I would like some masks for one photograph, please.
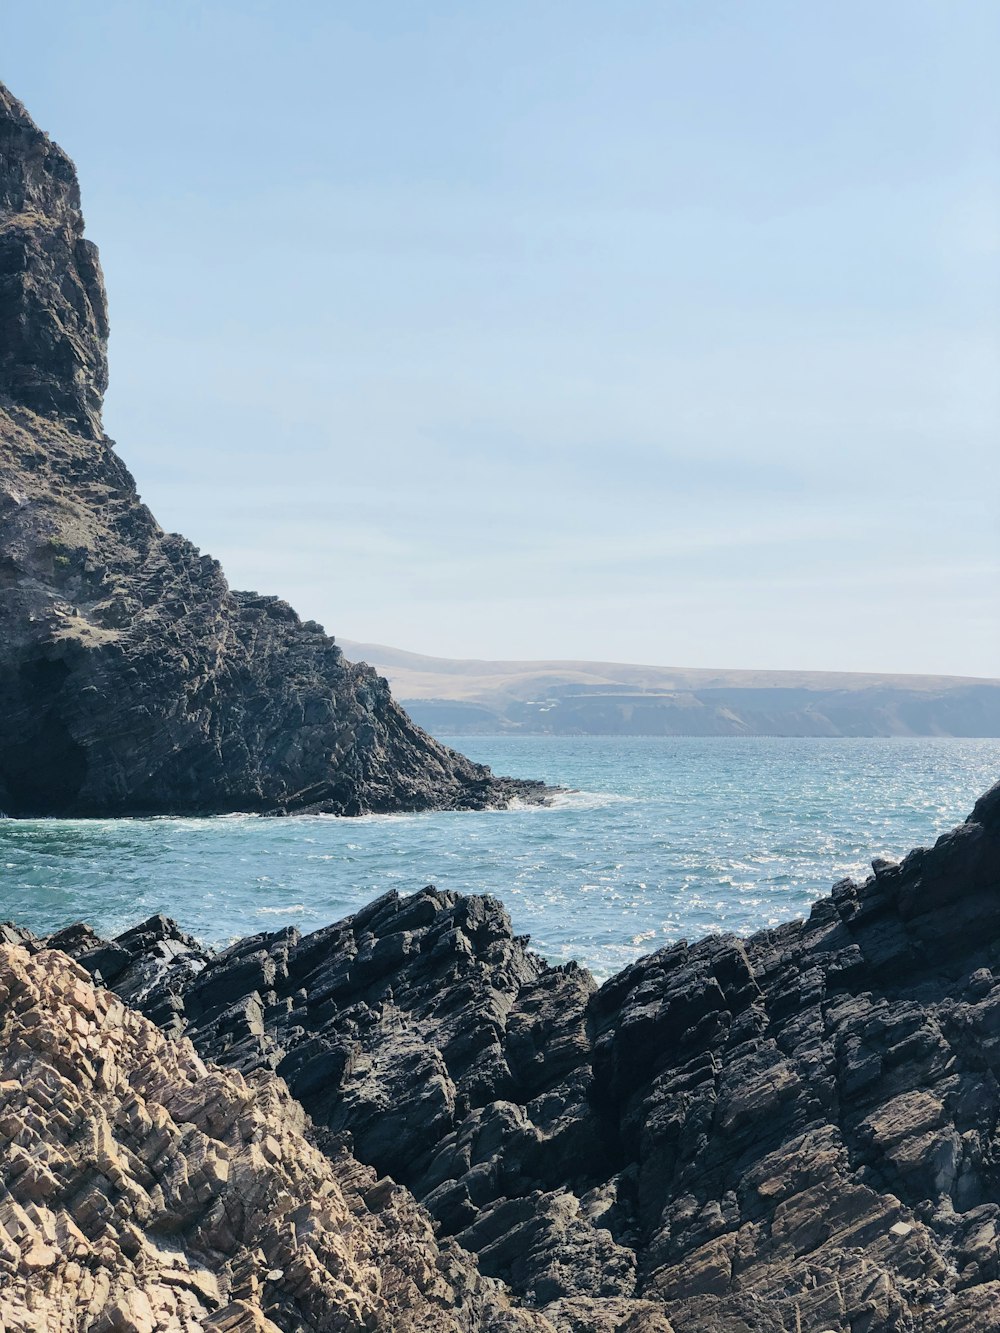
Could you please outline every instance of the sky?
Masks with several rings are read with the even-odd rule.
[[[111,380],[105,424],[160,522],[222,560],[233,585],[281,595],[334,634],[449,657],[600,659],[691,666],[1000,674],[1000,7],[991,0],[618,0],[379,0],[87,0],[3,7],[0,76],[78,165],[88,234],[100,246],[111,306]]]

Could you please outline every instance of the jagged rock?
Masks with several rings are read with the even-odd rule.
[[[403,1190],[335,1148],[327,1156],[313,1144],[306,1116],[275,1076],[262,1071],[248,1077],[204,1065],[187,1040],[168,1042],[151,1023],[103,989],[63,953],[2,944],[0,952],[0,1329],[5,1333],[167,1333],[201,1329],[222,1333],[277,1333],[281,1330],[491,1333],[554,1333],[541,1315],[515,1308],[498,1284],[480,1277],[472,1260],[452,1242],[436,1242],[427,1216]]]
[[[334,641],[276,597],[230,590],[218,563],[181,537],[163,532],[137,494],[133,479],[103,433],[100,410],[107,381],[107,307],[96,248],[84,238],[78,186],[72,163],[0,84],[0,810],[11,815],[325,811],[339,813],[489,806],[542,795],[539,784],[503,780],[429,738],[392,702],[386,682],[367,666],[349,664]]]
[[[406,1185],[491,1276],[502,1278],[560,1329],[606,1328],[693,1333],[787,1333],[798,1328],[849,1333],[941,1333],[1000,1330],[1000,985],[1000,785],[980,800],[968,822],[897,864],[881,863],[863,884],[843,881],[802,920],[743,940],[725,937],[674,945],[639,961],[599,988],[578,966],[549,967],[515,935],[499,902],[425,889],[407,899],[389,893],[349,919],[302,938],[294,929],[249,938],[218,955],[201,954],[187,940],[164,952],[162,939],[183,940],[174,927],[156,919],[117,941],[132,957],[112,985],[189,1035],[203,1055],[245,1072],[276,1068],[319,1126],[349,1139],[357,1156]],[[81,931],[66,937],[85,967],[95,969],[109,947]]]

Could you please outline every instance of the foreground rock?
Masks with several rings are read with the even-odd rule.
[[[350,665],[332,639],[277,598],[231,591],[217,562],[177,535],[164,533],[137,494],[132,478],[103,433],[100,410],[107,381],[107,309],[97,250],[85,237],[73,164],[0,84],[0,811],[11,815],[325,811],[343,814],[437,808],[479,808],[540,794],[538,784],[504,781],[430,739],[396,706],[385,682],[368,667]]]
[[[389,895],[346,921],[301,939],[295,930],[249,938],[219,956],[207,955],[169,921],[157,917],[108,945],[79,927],[52,938],[170,1033],[187,1033],[202,1054],[249,1075],[275,1068],[319,1126],[350,1137],[356,1156],[409,1187],[450,1235],[562,1330],[675,1328],[679,1333],[772,1333],[825,1329],[845,1333],[987,1333],[1000,1327],[1000,797],[999,786],[979,802],[966,824],[895,866],[881,862],[863,885],[844,880],[801,921],[743,940],[724,936],[660,950],[600,987],[577,966],[551,968],[525,948],[498,902],[426,890],[408,899]]]
[[[64,954],[48,951],[32,956],[8,944],[0,948],[0,1132],[5,1146],[0,1165],[0,1327],[7,1333],[61,1332],[126,1333],[200,1329],[236,1333],[307,1329],[553,1333],[544,1318],[513,1308],[498,1284],[483,1279],[454,1243],[437,1244],[426,1216],[400,1188],[335,1148],[326,1156],[313,1144],[305,1115],[278,1079],[262,1072],[249,1078],[205,1066],[187,1041],[169,1042],[145,1019],[100,988]]]

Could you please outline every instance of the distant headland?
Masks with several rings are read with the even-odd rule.
[[[1000,737],[1000,679],[928,675],[678,668],[593,661],[527,661],[456,659],[421,655],[384,645],[340,639],[351,659],[366,662],[387,678],[393,691],[420,726],[437,735],[508,734],[576,735],[874,737],[907,736]]]

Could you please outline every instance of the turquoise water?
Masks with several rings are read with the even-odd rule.
[[[978,795],[1000,777],[1000,740],[474,737],[451,742],[499,772],[536,777],[572,788],[550,808],[469,814],[272,820],[249,817],[98,821],[0,821],[0,916],[45,933],[82,917],[104,933],[116,932],[155,911],[167,912],[205,941],[214,943],[291,923],[308,930],[339,918],[391,887],[409,893],[430,882],[444,888],[495,894],[507,904],[517,929],[531,933],[536,948],[553,960],[577,958],[604,976],[663,943],[723,929],[744,933],[800,915],[844,874],[863,874],[873,855],[897,857],[964,819]]]

